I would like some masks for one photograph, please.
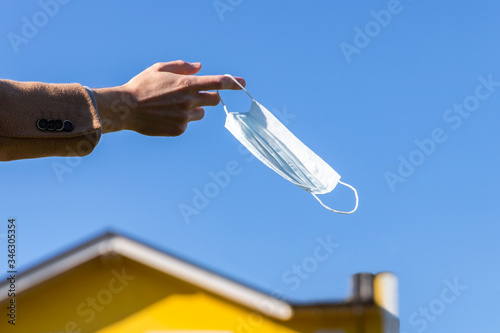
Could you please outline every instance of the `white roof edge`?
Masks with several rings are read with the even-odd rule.
[[[16,286],[16,292],[20,293],[40,283],[50,279],[87,261],[98,256],[107,251],[107,245],[110,243],[104,242],[98,242],[77,252],[69,254],[50,264],[37,268],[32,271],[29,271],[24,275],[17,277]],[[6,295],[8,294],[9,284],[0,285],[0,303],[9,297]],[[22,283],[18,282],[22,279]]]
[[[32,270],[20,276],[16,282],[17,293],[22,292],[36,285],[52,278],[85,262],[110,251],[114,251],[126,257],[183,280],[262,313],[281,320],[289,320],[293,315],[293,310],[290,304],[208,271],[128,238],[120,235],[115,235],[110,238],[105,238],[96,243],[72,253],[65,255],[51,263]],[[8,298],[9,283],[1,283],[0,288],[0,303]]]
[[[291,305],[285,302],[250,288],[218,275],[154,249],[126,238],[121,238],[115,239],[114,248],[115,251],[129,258],[148,265],[158,270],[203,288],[238,303],[246,306],[266,315],[282,320],[289,320],[293,315],[293,310]]]

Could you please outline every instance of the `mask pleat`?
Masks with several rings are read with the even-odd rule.
[[[314,175],[309,172],[305,167],[289,150],[281,141],[265,128],[261,126],[252,119],[242,114],[237,117],[247,129],[244,132],[246,137],[261,148],[261,154],[269,157],[263,161],[268,160],[272,166],[270,166],[273,170],[281,175],[288,180],[305,190],[316,189],[323,189],[324,187]],[[262,154],[263,151],[268,154]],[[271,160],[269,155],[273,157]],[[306,174],[303,170],[307,172]]]
[[[237,115],[243,130],[242,131],[246,139],[251,143],[250,147],[245,145],[250,151],[252,146],[257,149],[259,159],[276,172],[286,179],[298,186],[301,186],[299,179],[295,178],[293,173],[290,173],[290,168],[288,163],[279,155],[275,152],[269,144],[269,140],[262,136],[257,132],[252,129],[251,120],[243,115]],[[284,172],[283,170],[288,170],[288,172]]]

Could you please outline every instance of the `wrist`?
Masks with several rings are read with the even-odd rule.
[[[129,116],[130,108],[126,107],[128,99],[124,90],[123,87],[111,87],[109,88],[104,88],[92,89],[96,100],[97,108],[102,124],[102,132],[105,133],[113,132],[127,129],[127,119]]]

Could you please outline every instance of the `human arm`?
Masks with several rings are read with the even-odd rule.
[[[0,161],[6,161],[30,158],[53,156],[81,156],[89,154],[98,143],[101,133],[101,126],[98,114],[89,95],[81,85],[75,83],[71,84],[51,84],[36,82],[20,82],[8,80],[0,80]]]
[[[178,136],[185,132],[188,122],[199,120],[205,116],[203,106],[216,106],[220,101],[219,93],[208,90],[235,89],[242,89],[228,77],[222,75],[204,76],[194,76],[201,68],[201,63],[189,63],[182,61],[176,61],[165,63],[158,63],[150,67],[133,78],[129,82],[122,86],[110,88],[93,89],[97,103],[97,107],[103,123],[103,133],[125,130],[132,130],[145,135],[156,136]],[[245,84],[244,79],[238,78],[240,83]]]
[[[50,84],[35,82],[19,82],[0,79],[0,161],[53,156],[83,156],[89,154],[97,144],[102,133],[124,130],[132,130],[145,135],[160,136],[176,136],[182,134],[186,129],[188,122],[202,119],[204,115],[203,106],[217,105],[220,100],[217,93],[209,90],[228,89],[241,89],[229,78],[221,75],[209,76],[194,76],[201,68],[200,63],[188,63],[180,61],[157,63],[139,74],[122,86],[92,90],[97,106],[93,105],[92,100],[85,88],[78,84]],[[67,121],[74,125],[71,130],[62,129],[40,128],[40,120]],[[237,78],[243,84],[243,79]]]

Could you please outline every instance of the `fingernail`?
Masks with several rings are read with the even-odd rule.
[[[191,66],[192,65],[196,67],[200,66],[202,64],[199,62],[191,62]]]

